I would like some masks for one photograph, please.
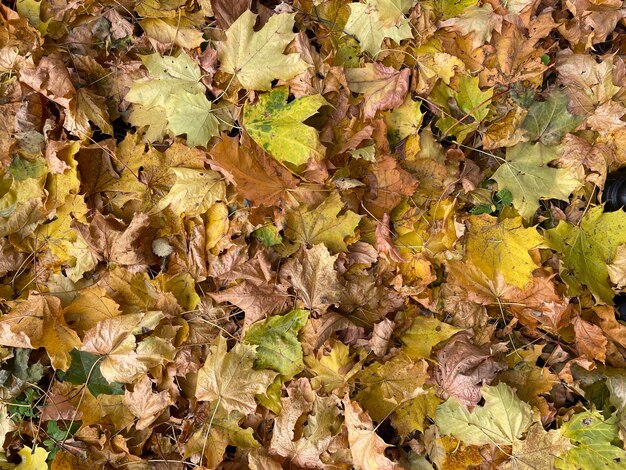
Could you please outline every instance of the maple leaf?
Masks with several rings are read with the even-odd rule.
[[[258,147],[250,142],[240,141],[223,134],[216,145],[209,151],[211,158],[209,165],[213,168],[225,174],[227,178],[235,184],[239,192],[247,199],[255,203],[262,204],[270,207],[285,201],[289,190],[295,188],[298,182],[287,170],[270,158]]]
[[[346,32],[353,35],[358,39],[361,49],[375,56],[380,52],[384,38],[390,38],[399,43],[404,39],[412,37],[411,28],[407,19],[404,14],[418,2],[412,0],[366,0],[366,3],[350,3],[350,15],[344,28]]]
[[[349,89],[353,92],[364,94],[364,109],[363,113],[365,118],[373,118],[378,110],[387,110],[396,108],[403,102],[408,90],[408,84],[410,73],[410,69],[405,69],[398,71],[394,68],[385,66],[378,63],[369,63],[361,68],[353,68],[344,70]]]
[[[272,156],[281,162],[286,162],[297,166],[305,164],[309,159],[320,160],[324,157],[325,148],[320,142],[317,131],[313,128],[303,124],[304,120],[316,113],[319,108],[328,103],[321,95],[307,96],[287,103],[289,93],[286,87],[273,88],[269,94],[261,95],[257,103],[253,105],[247,103],[244,107],[244,127],[252,139]]]
[[[500,384],[496,386],[482,386],[481,393],[485,400],[485,405],[475,408],[471,414],[455,399],[451,398],[438,407],[435,416],[435,422],[443,434],[450,434],[469,445],[495,444],[513,445],[530,426],[532,418],[531,406],[517,398],[512,389],[505,384]]]
[[[315,375],[311,381],[313,386],[316,390],[321,387],[324,391],[329,392],[338,389],[347,384],[347,381],[358,372],[361,366],[353,360],[355,359],[350,355],[349,347],[341,342],[337,341],[328,355],[323,355],[319,358],[312,356],[305,356],[305,362],[309,368]]]
[[[13,306],[11,312],[0,317],[0,345],[36,349],[40,347],[45,348],[54,369],[67,370],[71,361],[70,351],[80,346],[81,341],[76,332],[69,328],[65,321],[61,308],[61,301],[56,297],[48,295],[38,295],[31,293],[27,300],[20,302]]]
[[[411,401],[418,396],[425,393],[422,388],[427,378],[427,363],[423,361],[413,361],[407,354],[399,354],[383,364],[375,362],[357,374],[356,379],[366,388],[356,396],[358,401],[367,411],[372,418],[378,422],[382,421],[388,416],[395,411],[398,405]]]
[[[618,434],[617,416],[613,415],[606,419],[597,411],[586,411],[572,416],[570,420],[563,425],[560,431],[566,437],[576,446],[571,447],[567,453],[556,461],[556,468],[567,470],[572,470],[580,468],[593,468],[600,465],[604,468],[617,469],[621,467],[620,462],[626,459],[626,451],[619,447],[611,444]]]
[[[226,31],[226,39],[218,43],[218,54],[222,70],[227,73],[235,75],[244,88],[254,90],[270,90],[272,81],[276,79],[289,80],[305,70],[309,66],[296,54],[283,54],[285,48],[295,37],[293,30],[295,14],[276,14],[270,17],[266,24],[256,33],[253,29],[257,15],[246,9]]]
[[[353,234],[362,217],[349,210],[340,215],[344,205],[338,192],[334,192],[314,209],[308,209],[304,204],[298,209],[290,212],[287,217],[287,226],[285,230],[285,235],[295,242],[311,245],[323,243],[333,252],[341,252],[347,250],[345,239]]]
[[[189,168],[171,168],[172,175],[175,175],[176,181],[167,195],[160,200],[153,208],[151,213],[159,212],[170,206],[175,213],[179,215],[184,214],[188,216],[192,216],[204,214],[215,202],[226,199],[226,186],[220,174],[211,170],[200,170]]]
[[[555,430],[545,431],[540,423],[534,423],[530,428],[524,440],[516,440],[513,444],[511,458],[502,468],[507,469],[534,470],[540,468],[554,468],[556,458],[564,454],[573,447],[560,430]]]
[[[126,391],[124,398],[124,402],[130,411],[138,420],[135,426],[137,430],[142,430],[148,428],[158,417],[172,402],[169,392],[166,390],[154,393],[152,391],[152,383],[147,375],[135,384],[132,392]]]
[[[436,123],[437,128],[445,134],[451,134],[456,136],[459,142],[463,142],[467,136],[478,128],[480,122],[487,117],[493,93],[493,88],[482,92],[479,86],[479,78],[465,74],[461,74],[454,89],[452,82],[449,86],[441,82],[434,88],[430,99],[444,110],[441,116]]]
[[[532,104],[522,125],[528,131],[530,139],[539,141],[545,145],[555,145],[560,143],[564,135],[577,127],[583,119],[570,114],[567,109],[568,100],[566,95],[561,92],[555,92],[549,96],[545,102],[536,102]]]
[[[538,208],[540,200],[553,198],[567,201],[571,193],[582,185],[568,169],[554,168],[547,165],[558,158],[558,150],[554,147],[547,147],[540,143],[521,143],[507,149],[506,162],[497,169],[492,178],[497,181],[499,190],[505,189],[510,191],[513,197],[513,204],[523,218],[527,219],[533,216]]]
[[[292,377],[301,371],[303,367],[303,359],[302,348],[296,334],[305,326],[309,314],[307,310],[296,309],[282,316],[273,316],[261,323],[253,324],[246,332],[244,341],[250,344],[257,345],[255,364],[257,368],[271,369],[280,373],[287,379]]]
[[[164,360],[162,356],[156,359],[149,354],[143,354],[137,351],[137,344],[135,335],[154,329],[164,316],[161,312],[146,312],[140,313],[123,315],[103,320],[86,332],[80,350],[105,357],[100,364],[101,374],[110,382],[118,382],[127,383],[133,381],[148,371],[149,366],[158,364]]]
[[[562,262],[572,275],[565,272],[561,274],[564,279],[572,288],[579,289],[580,284],[586,285],[597,301],[612,305],[614,293],[609,284],[607,262],[611,262],[616,252],[618,245],[626,243],[626,215],[621,211],[604,214],[600,205],[589,210],[583,217],[578,227],[572,225],[562,220],[557,227],[546,232],[546,239],[551,247],[563,254]]]
[[[532,272],[537,266],[529,254],[529,250],[538,246],[544,241],[534,227],[527,228],[523,227],[521,218],[509,219],[499,222],[493,217],[486,215],[469,217],[470,229],[466,247],[466,258],[480,269],[491,279],[495,279],[497,275],[502,275],[506,282],[523,289],[531,279]]]
[[[338,300],[339,281],[334,266],[337,255],[332,256],[323,244],[318,244],[310,248],[302,248],[297,258],[289,259],[280,270],[280,278],[283,283],[293,287],[307,309],[323,311]]]
[[[190,458],[194,461],[199,461],[203,455],[206,460],[206,464],[210,467],[218,467],[224,458],[224,454],[228,445],[244,448],[254,449],[260,446],[254,437],[252,428],[248,428],[244,429],[240,427],[239,422],[243,416],[241,413],[235,412],[227,414],[217,406],[210,415],[213,419],[191,435],[191,436],[184,445],[184,450],[183,454],[185,458]]]
[[[413,320],[409,328],[402,334],[401,339],[405,346],[403,349],[411,358],[425,358],[429,357],[433,347],[441,342],[446,340],[461,330],[446,323],[441,322],[435,318],[416,316]]]
[[[274,428],[270,445],[270,453],[289,458],[294,465],[310,468],[319,468],[325,466],[320,459],[320,455],[325,452],[331,442],[336,420],[340,413],[336,399],[332,397],[319,397],[313,391],[308,380],[304,377],[292,382],[287,389],[287,397],[281,399],[282,410],[279,416],[274,420]],[[303,416],[307,417],[306,424],[300,430],[298,424]],[[298,430],[301,437],[297,437],[296,430]]]
[[[272,371],[264,370],[253,370],[253,366],[256,355],[256,346],[241,343],[237,343],[232,350],[227,352],[227,343],[224,337],[218,336],[215,344],[211,347],[210,352],[203,366],[199,369],[195,397],[200,401],[211,401],[218,400],[220,405],[226,412],[237,411],[244,413],[253,413],[256,408],[255,395],[264,393],[270,384],[278,374]]]
[[[387,458],[384,454],[385,449],[390,446],[379,436],[376,433],[371,419],[366,413],[362,411],[358,404],[350,400],[346,397],[343,402],[344,406],[345,423],[348,433],[348,438],[354,466],[359,470],[393,470],[395,466],[394,462]]]
[[[153,259],[151,247],[153,229],[150,227],[148,215],[139,213],[135,215],[128,226],[122,221],[112,216],[103,216],[100,212],[96,212],[88,226],[78,223],[73,223],[72,227],[95,253],[98,259],[122,265],[150,264]]]
[[[503,367],[499,364],[483,349],[470,343],[467,334],[461,333],[450,340],[442,349],[437,352],[436,357],[438,363],[433,375],[434,382],[437,386],[439,395],[445,399],[452,397],[465,406],[473,406],[478,404],[481,399],[480,391],[483,384],[491,382]]]
[[[218,134],[218,120],[211,112],[211,103],[206,99],[204,86],[200,83],[201,75],[200,67],[185,53],[181,53],[176,57],[162,57],[157,53],[141,57],[150,74],[151,79],[134,82],[125,99],[137,106],[130,117],[131,122],[138,127],[148,125],[149,129],[146,140],[160,140],[165,126],[175,135],[186,134],[188,144],[206,146],[210,138]],[[154,116],[161,120],[154,121]]]

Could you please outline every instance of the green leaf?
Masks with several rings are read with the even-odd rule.
[[[250,344],[257,345],[255,367],[274,370],[284,375],[286,379],[290,379],[303,369],[303,356],[302,347],[298,339],[297,335],[307,322],[309,314],[308,310],[296,309],[282,316],[272,316],[264,321],[250,326],[246,333],[244,341]]]
[[[562,261],[566,269],[561,271],[561,276],[574,290],[578,290],[581,283],[587,286],[597,301],[612,305],[614,293],[609,283],[607,264],[611,263],[614,258],[618,245],[626,243],[626,213],[622,211],[603,213],[603,206],[597,206],[588,211],[577,226],[572,225],[565,221],[561,221],[557,227],[546,232],[546,238],[551,248],[564,254]]]
[[[468,74],[462,74],[459,79],[457,89],[452,88],[441,81],[434,88],[430,99],[445,111],[436,123],[437,128],[446,135],[456,135],[459,142],[464,141],[468,135],[478,129],[479,123],[487,117],[494,89],[490,88],[483,92],[479,89],[479,77],[472,77]]]
[[[548,147],[539,142],[534,144],[526,142],[507,149],[506,162],[497,169],[492,178],[497,181],[500,190],[510,190],[513,204],[523,218],[530,219],[539,207],[540,199],[557,199],[567,201],[571,192],[581,186],[580,182],[574,177],[569,169],[561,169],[548,166],[548,164],[558,158],[559,152],[557,147]]]
[[[148,127],[144,137],[149,140],[162,138],[166,129],[174,135],[186,134],[188,146],[206,146],[210,138],[218,134],[218,121],[211,111],[211,104],[205,96],[205,87],[200,83],[201,73],[199,66],[184,52],[175,57],[162,57],[157,53],[141,57],[150,75],[151,79],[134,82],[125,99],[136,105],[130,116],[130,122],[137,127]]]
[[[288,103],[287,99],[289,94],[287,87],[280,87],[272,90],[269,94],[260,95],[258,102],[254,105],[246,103],[244,110],[244,126],[249,135],[265,150],[278,161],[290,163],[297,166],[305,164],[309,159],[320,160],[324,157],[325,149],[319,140],[318,131],[302,122],[314,114],[322,106],[328,102],[320,95],[307,96]]]
[[[331,252],[341,252],[347,249],[345,238],[353,234],[362,217],[349,210],[339,217],[339,213],[343,208],[343,202],[338,193],[334,192],[324,201],[314,209],[309,210],[306,206],[302,206],[298,209],[289,213],[287,217],[287,226],[285,230],[285,236],[293,241],[313,245],[323,242]]]
[[[559,91],[550,95],[545,102],[536,102],[532,104],[524,121],[523,126],[528,132],[531,140],[538,141],[546,145],[554,145],[559,144],[564,135],[573,130],[582,122],[583,117],[571,115],[567,109],[568,100],[566,95]]]
[[[566,455],[556,461],[557,468],[567,470],[592,469],[600,468],[605,469],[622,469],[626,460],[626,451],[619,447],[611,444],[618,436],[618,430],[617,417],[613,415],[606,420],[598,411],[588,411],[571,416],[570,420],[562,426],[561,431],[565,437],[569,438],[576,447],[570,449]]]
[[[102,376],[100,368],[100,356],[82,351],[74,349],[70,352],[71,360],[71,364],[69,369],[65,372],[59,372],[59,377],[64,381],[78,385],[86,384],[90,392],[96,397],[101,394],[110,395],[118,395],[124,393],[123,384],[116,382],[109,382]]]
[[[496,386],[482,386],[481,393],[485,400],[485,405],[481,407],[476,407],[471,414],[465,406],[452,397],[437,408],[435,415],[435,421],[442,434],[451,435],[469,445],[499,444],[512,445],[518,440],[529,427],[532,421],[532,410],[530,405],[520,400],[512,389],[502,382]]]
[[[274,14],[260,30],[255,32],[253,28],[258,16],[249,10],[245,10],[226,32],[226,40],[218,42],[217,48],[222,71],[236,76],[243,87],[250,90],[270,90],[272,81],[276,79],[289,80],[307,69],[308,65],[301,59],[299,54],[282,54],[286,47],[296,36],[293,30],[295,14]]]

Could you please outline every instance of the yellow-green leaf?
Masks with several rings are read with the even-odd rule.
[[[317,130],[304,124],[302,122],[314,114],[327,102],[321,95],[306,96],[287,103],[289,93],[286,87],[274,88],[269,94],[260,95],[258,102],[254,105],[246,104],[244,108],[244,126],[249,135],[265,150],[273,157],[279,161],[293,164],[297,166],[305,164],[309,159],[320,160],[324,158],[325,148],[320,142]]]

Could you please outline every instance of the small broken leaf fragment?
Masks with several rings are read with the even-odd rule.
[[[42,447],[35,445],[32,449],[27,447],[22,448],[18,453],[22,459],[20,463],[15,468],[15,470],[47,470],[48,466],[46,462],[49,452]]]

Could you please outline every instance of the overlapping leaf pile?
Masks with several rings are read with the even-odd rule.
[[[0,455],[8,469],[57,469],[310,468],[403,469],[619,469],[626,463],[626,325],[618,320],[612,298],[626,287],[626,212],[604,213],[600,199],[607,174],[626,163],[626,67],[623,61],[625,12],[621,0],[564,2],[529,0],[295,0],[291,2],[232,0],[16,0],[0,5],[0,387]]]

